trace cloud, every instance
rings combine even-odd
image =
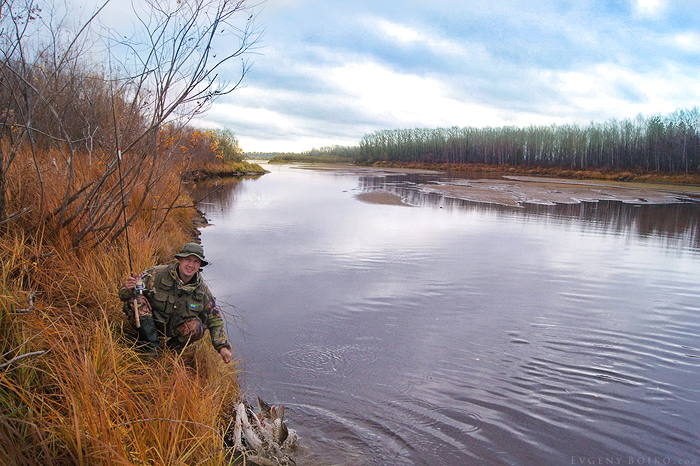
[[[410,26],[399,24],[383,18],[368,19],[367,22],[386,38],[391,41],[395,41],[399,44],[405,46],[410,46],[415,45],[424,46],[433,52],[442,55],[455,55],[464,56],[468,55],[468,51],[461,43],[443,38],[436,34],[432,35],[426,32]]]
[[[635,13],[641,16],[656,17],[660,16],[664,11],[667,4],[667,0],[633,0],[633,6]]]
[[[419,124],[428,119],[445,123],[455,116],[454,111],[456,102],[445,95],[445,87],[435,78],[398,73],[376,63],[366,62],[364,63],[353,63],[330,70],[328,77],[337,87],[338,91],[354,100],[365,112],[377,115],[383,114],[385,119],[396,124]]]
[[[700,34],[694,31],[681,31],[683,32],[676,33],[673,37],[673,41],[677,45],[682,49],[689,52],[695,53],[700,52]]]
[[[637,113],[656,114],[694,106],[700,99],[700,35],[695,31],[700,12],[695,1],[632,0],[615,2],[600,0],[530,2],[523,0],[426,1],[401,1],[274,0],[265,4],[259,19],[267,27],[263,45],[243,88],[217,102],[202,123],[230,127],[248,150],[302,151],[323,145],[356,145],[364,134],[386,128],[519,125],[601,121],[636,117]]]

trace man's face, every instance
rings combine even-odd
[[[178,258],[179,264],[178,269],[178,273],[180,278],[184,283],[188,283],[199,270],[201,266],[201,262],[200,259],[193,255],[182,258]]]

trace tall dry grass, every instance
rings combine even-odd
[[[229,176],[255,176],[265,174],[266,170],[262,168],[259,164],[251,163],[247,161],[236,162],[224,161],[216,161],[218,162],[203,163],[187,170],[183,174],[184,179],[191,181]]]
[[[222,437],[238,394],[236,364],[225,366],[206,340],[197,343],[182,356],[168,353],[154,361],[145,360],[135,349],[116,292],[130,268],[124,235],[95,245],[94,234],[76,246],[73,235],[81,223],[60,224],[52,214],[65,195],[67,176],[49,154],[43,154],[39,171],[30,152],[19,154],[8,188],[8,212],[27,212],[7,223],[0,241],[0,464],[27,465],[227,464],[231,454],[224,450]],[[182,244],[192,239],[194,210],[185,206],[192,201],[181,191],[178,171],[164,168],[152,185],[137,186],[128,200],[130,214],[141,201],[144,207],[129,228],[131,266],[135,271],[169,259]],[[73,183],[82,183],[99,174],[100,159],[83,154]]]

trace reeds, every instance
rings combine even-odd
[[[210,178],[234,176],[253,176],[265,174],[265,170],[259,165],[245,161],[237,162],[218,161],[210,163],[203,164],[190,168],[183,173],[183,178],[189,181],[193,181]]]
[[[45,163],[39,172],[30,170],[31,154],[22,153],[12,167],[25,167],[27,171],[14,173],[8,187],[8,212],[28,208],[28,214],[6,223],[0,242],[0,464],[35,465],[227,464],[232,454],[224,449],[222,437],[229,422],[230,408],[238,398],[235,364],[225,366],[206,340],[196,343],[181,356],[170,352],[154,360],[145,360],[135,349],[116,292],[131,267],[136,272],[150,265],[171,259],[174,252],[185,242],[189,241],[193,230],[191,200],[180,191],[178,173],[166,171],[144,191],[134,190],[127,206],[132,213],[137,201],[146,198],[141,211],[129,227],[131,261],[126,249],[124,235],[86,247],[74,242],[75,223],[60,224],[50,215],[65,194],[65,179],[52,163]],[[77,185],[100,171],[81,158],[82,170],[73,180]]]
[[[700,173],[673,173],[619,170],[608,169],[604,170],[594,169],[569,169],[564,167],[538,166],[523,166],[470,163],[459,164],[453,163],[431,163],[409,162],[379,161],[373,163],[372,166],[379,167],[421,169],[468,173],[476,173],[485,172],[534,175],[573,179],[620,181],[658,182],[679,184],[700,185]]]
[[[150,362],[144,360],[120,337],[106,317],[101,321],[68,322],[65,317],[55,317],[43,312],[34,317],[31,327],[41,340],[34,345],[47,351],[43,355],[15,365],[0,373],[3,412],[0,418],[0,463],[9,464],[226,464],[222,438],[229,406],[236,393],[235,374],[229,371],[226,377],[216,377],[211,368],[201,369],[199,363],[189,364],[181,357],[171,354]],[[203,364],[214,366],[211,360]]]

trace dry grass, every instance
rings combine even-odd
[[[193,181],[215,177],[261,175],[266,172],[260,165],[251,163],[246,161],[240,162],[223,162],[204,164],[189,169],[183,174],[183,178],[189,181]]]
[[[490,172],[495,173],[527,174],[532,175],[549,176],[561,178],[620,181],[648,181],[681,184],[700,185],[700,173],[675,174],[652,172],[621,170],[611,170],[571,169],[560,167],[528,166],[494,165],[482,164],[439,164],[388,162],[376,162],[372,166],[383,167],[410,168],[470,173]]]
[[[215,361],[189,363],[174,354],[147,363],[117,336],[109,320],[68,323],[66,318],[42,312],[24,324],[41,338],[34,346],[48,352],[0,373],[0,384],[4,394],[0,433],[3,446],[0,461],[4,464],[174,464],[225,464],[226,453],[223,449],[222,433],[230,402],[236,395],[235,373],[231,371],[221,374],[212,371]]]
[[[8,211],[13,212],[28,206],[28,213],[8,223],[0,238],[0,446],[0,464],[35,465],[227,464],[229,453],[223,449],[222,435],[229,420],[230,407],[238,397],[236,364],[225,365],[205,340],[188,349],[182,357],[169,353],[153,361],[145,360],[133,349],[116,291],[130,268],[123,235],[115,241],[89,247],[75,246],[73,236],[76,225],[61,226],[49,213],[58,205],[66,187],[66,179],[46,155],[43,160],[42,183],[38,183],[30,154],[20,154],[9,186]],[[191,238],[194,209],[184,207],[190,200],[180,192],[178,172],[164,171],[148,192],[135,190],[129,208],[145,193],[146,206],[129,229],[134,271],[171,257],[175,250]],[[91,166],[83,157],[78,183],[98,174],[99,159],[93,159]],[[38,293],[31,308],[28,300],[31,293]]]

